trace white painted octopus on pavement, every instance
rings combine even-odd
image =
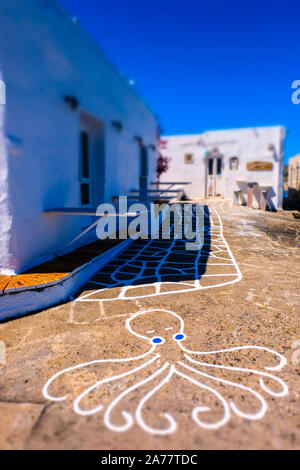
[[[153,425],[153,412],[151,422],[151,403],[155,400],[164,406],[168,406],[168,400],[159,400],[159,394],[173,383],[175,388],[180,386],[179,381],[183,381],[191,392],[185,394],[184,399],[187,403],[191,417],[198,427],[210,430],[220,428],[228,422],[232,414],[248,420],[257,420],[263,418],[267,410],[267,403],[263,393],[277,398],[287,395],[288,388],[285,382],[274,374],[283,368],[286,363],[285,358],[277,352],[266,347],[251,345],[245,345],[209,351],[197,351],[187,347],[189,341],[184,332],[184,321],[178,314],[170,310],[151,308],[153,309],[141,310],[127,318],[126,325],[128,332],[141,341],[143,345],[149,345],[149,349],[142,354],[131,357],[104,359],[97,359],[69,367],[56,373],[45,385],[43,391],[44,397],[50,400],[59,402],[67,399],[67,395],[53,392],[54,388],[60,390],[60,382],[72,374],[90,367],[107,366],[107,376],[101,375],[95,383],[79,393],[73,401],[73,410],[80,415],[87,416],[100,412],[104,412],[104,422],[109,431],[124,432],[129,430],[135,422],[146,432],[156,435],[165,435],[173,433],[178,428],[178,420],[166,409],[161,413],[156,414]],[[206,264],[210,266],[210,257],[219,261],[221,256],[224,263],[216,263],[217,266],[230,264],[235,270],[235,274],[230,274],[231,279],[209,284],[205,287],[201,283],[202,278],[199,274],[199,266],[193,268],[199,277],[192,282],[193,286],[183,291],[215,287],[235,282],[241,279],[241,273],[224,237],[220,221],[218,241],[212,242],[212,251]],[[75,300],[81,302],[133,299],[132,295],[127,296],[130,281],[125,279],[123,286],[116,297],[110,298],[102,297],[107,287],[95,293],[84,295]],[[100,402],[95,404],[95,394],[108,384],[118,383],[116,395],[106,407]],[[135,259],[125,258],[117,261],[117,271],[111,271],[111,277],[120,282],[115,275],[121,272],[122,265],[128,270],[128,264],[142,262],[143,271],[147,270],[147,260],[136,260],[141,252],[146,253],[146,247],[138,252]],[[157,295],[171,291],[162,292],[163,280],[153,283]],[[161,270],[172,250],[167,247],[168,255],[162,257],[159,250]],[[203,255],[200,251],[196,254],[193,264],[197,264]],[[208,276],[218,279],[223,274],[219,271]],[[144,289],[143,277],[139,275],[139,288]],[[137,294],[134,298],[148,297],[156,294]],[[179,283],[191,285],[189,281],[173,281],[177,286]],[[127,408],[133,402],[135,409],[130,413]],[[113,366],[118,367],[118,373],[111,375]],[[240,367],[241,361],[248,362],[247,367]],[[240,382],[246,380],[252,385],[246,386]],[[207,243],[202,248],[207,251]],[[177,294],[182,289],[172,291]],[[156,275],[162,276],[157,269]],[[198,406],[193,406],[196,399]]]
[[[245,419],[254,420],[262,418],[267,410],[267,404],[263,395],[252,388],[242,385],[241,383],[219,377],[216,371],[229,371],[243,375],[251,374],[257,377],[260,388],[268,394],[274,397],[281,397],[289,393],[285,382],[271,373],[278,371],[286,364],[285,358],[280,354],[270,349],[257,346],[241,346],[215,351],[194,351],[183,346],[186,339],[184,331],[184,323],[181,317],[172,311],[158,309],[141,311],[126,320],[126,326],[129,332],[149,344],[149,350],[140,356],[117,359],[96,360],[76,365],[61,371],[54,375],[46,384],[43,391],[45,397],[50,400],[57,401],[64,401],[67,396],[55,396],[51,394],[51,385],[63,375],[69,372],[95,364],[104,363],[124,363],[127,369],[123,373],[101,379],[78,395],[73,403],[74,410],[77,414],[85,416],[101,411],[104,407],[101,403],[94,407],[86,409],[81,405],[85,398],[96,389],[109,382],[118,381],[127,376],[132,375],[137,378],[135,383],[118,394],[106,409],[104,415],[104,422],[108,429],[119,432],[126,431],[133,425],[134,419],[126,410],[122,410],[123,424],[113,423],[111,415],[115,407],[123,401],[137,389],[153,383],[149,391],[146,390],[144,395],[136,407],[135,416],[136,421],[144,431],[152,434],[163,435],[172,433],[176,430],[177,424],[174,418],[168,413],[163,413],[167,424],[161,428],[155,428],[147,424],[143,416],[143,410],[148,400],[152,397],[176,375],[194,385],[196,389],[201,389],[214,396],[223,409],[221,418],[214,422],[201,419],[201,414],[209,412],[210,408],[206,406],[197,406],[191,409],[191,416],[198,426],[207,429],[216,429],[226,424],[230,418],[232,412]],[[275,358],[278,364],[265,366],[263,370],[259,370],[252,367],[246,368],[219,363],[219,356],[223,353],[235,354],[245,350],[265,352],[269,356],[272,364]],[[244,394],[252,395],[256,402],[256,410],[251,413],[241,410],[232,399],[228,402],[217,389],[215,384],[233,387]],[[139,380],[137,375],[142,369],[146,369],[154,363],[156,368],[155,372],[148,374],[146,378]],[[143,330],[145,316],[149,316],[146,323],[151,329],[147,331]],[[202,358],[213,356],[213,361],[208,362]],[[271,385],[265,383],[266,378]]]

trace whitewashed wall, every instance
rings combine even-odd
[[[56,0],[0,0],[0,70],[7,89],[7,105],[0,105],[1,218],[0,241],[0,268],[3,273],[9,270],[19,272],[52,257],[80,232],[82,227],[91,221],[80,218],[45,214],[42,209],[57,207],[79,207],[79,111],[75,112],[64,101],[64,95],[75,95],[79,101],[82,110],[103,121],[105,128],[105,200],[109,201],[111,196],[128,194],[132,188],[138,188],[139,164],[139,146],[134,137],[141,136],[145,145],[156,145],[156,118],[123,77],[85,33],[78,24],[74,23]],[[149,149],[149,180],[155,178],[156,162],[156,152]],[[111,125],[111,121],[121,121],[124,129],[120,132]]]
[[[300,154],[289,159],[288,176],[288,186],[289,188],[300,189]]]
[[[2,259],[2,262],[6,269],[5,273],[10,274],[9,268],[11,261],[11,254],[9,249],[10,239],[10,230],[12,222],[12,217],[9,208],[8,183],[8,151],[6,143],[5,127],[5,106],[0,103],[0,255]],[[0,69],[0,80],[2,76]]]
[[[179,135],[163,137],[167,142],[166,148],[162,151],[163,155],[170,157],[169,170],[161,176],[161,181],[184,181],[192,183],[184,189],[190,198],[205,198],[206,176],[206,159],[207,152],[217,148],[219,153],[224,156],[222,172],[224,191],[223,195],[225,199],[233,200],[233,192],[239,190],[243,185],[238,185],[238,181],[256,182],[261,186],[272,186],[273,190],[271,199],[276,208],[280,208],[282,204],[283,178],[283,170],[285,129],[281,126],[272,126],[268,127],[252,128],[212,131],[208,131],[202,134],[192,135]],[[247,171],[246,163],[257,160],[272,162],[273,167],[272,171]],[[229,159],[234,156],[239,157],[239,170],[229,170]],[[185,164],[184,154],[192,154],[195,161],[191,164]],[[269,150],[270,143],[274,145],[274,150]]]

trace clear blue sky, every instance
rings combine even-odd
[[[195,133],[213,129],[284,124],[288,130],[286,145],[286,160],[300,151],[300,106],[291,103],[291,83],[300,78],[300,0],[251,0],[228,1],[212,0],[204,2],[197,0],[60,0],[72,15],[77,17],[83,27],[115,64],[130,79],[134,79],[136,88],[158,116],[166,134]]]

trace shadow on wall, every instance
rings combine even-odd
[[[300,210],[300,189],[298,190],[294,188],[289,187],[288,190],[288,194],[286,198],[284,198],[283,203],[283,209],[286,210]]]
[[[60,179],[55,182],[48,190],[45,194],[43,202],[43,211],[51,208],[64,207],[66,206],[69,200],[70,194],[70,180],[66,179]]]

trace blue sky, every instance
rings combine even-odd
[[[71,15],[77,17],[84,28],[110,58],[113,63],[130,79],[134,79],[136,88],[158,116],[166,134],[195,133],[215,129],[283,124],[287,127],[286,159],[300,152],[300,106],[291,102],[291,85],[294,80],[300,80],[300,1],[256,0],[222,1],[178,0],[60,0]]]

